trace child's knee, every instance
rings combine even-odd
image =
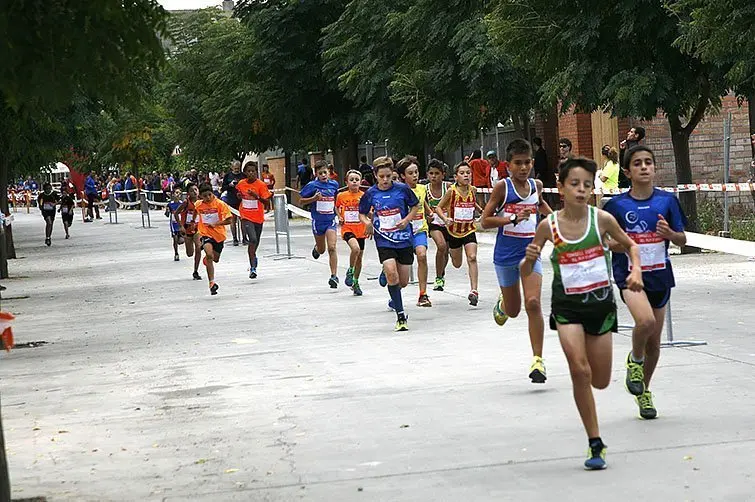
[[[525,309],[528,313],[533,314],[539,313],[541,310],[541,303],[539,298],[535,297],[530,297],[525,300]]]
[[[586,357],[584,360],[570,362],[569,366],[572,380],[575,385],[588,386],[592,384],[592,370]]]

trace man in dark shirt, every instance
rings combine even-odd
[[[234,209],[238,210],[240,203],[236,189],[236,184],[246,177],[241,171],[241,162],[235,159],[231,166],[231,171],[225,174],[221,187],[221,199]],[[232,214],[231,228],[233,239],[233,245],[238,247],[239,243],[237,229],[237,216]],[[244,245],[248,244],[244,238]]]
[[[553,188],[556,186],[555,172],[549,167],[546,152],[542,144],[542,139],[538,137],[533,138],[534,164],[535,178],[542,181],[544,187]]]
[[[359,170],[366,185],[371,186],[375,184],[375,179],[373,169],[367,162],[367,157],[363,155],[360,159],[360,163]]]
[[[630,128],[627,134],[627,139],[620,143],[620,159],[619,182],[619,188],[629,188],[631,184],[629,179],[626,176],[623,171],[624,156],[626,151],[639,144],[645,138],[645,129],[639,126]]]

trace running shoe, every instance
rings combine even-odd
[[[546,371],[543,359],[538,356],[534,356],[530,369],[529,377],[533,383],[537,383],[541,384],[545,382],[547,378],[546,375]]]
[[[408,331],[408,325],[406,317],[402,316],[397,319],[395,326],[395,331],[397,332]]]
[[[387,278],[384,272],[385,271],[381,271],[379,278],[378,278],[380,286],[382,287],[386,287],[387,285]]]
[[[45,243],[48,247],[51,246],[51,240],[50,238],[46,238],[45,241]]]
[[[202,280],[202,278],[198,273],[197,271],[196,271],[192,273],[193,280]]]
[[[417,306],[422,307],[432,307],[432,304],[427,294],[422,294],[421,296],[420,294],[417,304]]]
[[[250,270],[249,278],[252,279],[256,279],[257,277],[256,269],[252,268]]]
[[[444,291],[445,282],[445,278],[443,277],[436,277],[434,284],[433,290],[436,291]]]
[[[249,245],[249,241],[247,239],[243,239],[242,241],[242,245],[246,246]]]
[[[337,276],[333,275],[332,275],[329,280],[328,283],[330,287],[330,288],[334,289],[338,287],[338,284],[339,280]]]
[[[211,295],[217,295],[217,294],[219,287],[217,283],[213,283],[210,287],[210,291]]]
[[[347,287],[352,287],[354,283],[353,276],[354,271],[353,268],[349,268],[347,271],[344,283]]]
[[[477,306],[479,298],[479,294],[476,290],[472,290],[468,296],[469,304],[473,306]]]
[[[655,419],[657,416],[657,411],[653,404],[652,395],[651,391],[645,391],[642,395],[634,397],[637,403],[639,408],[639,414],[641,418],[646,420]]]
[[[319,252],[315,249],[317,248],[313,248],[311,253],[314,259],[317,260],[321,256]]]
[[[352,288],[354,296],[362,296],[363,293],[358,282],[354,282]]]
[[[493,311],[493,316],[495,321],[497,325],[502,326],[506,323],[509,317],[501,310],[501,304],[503,301],[503,297],[504,296],[500,295],[494,306]]]
[[[626,369],[627,369],[625,382],[625,386],[628,392],[635,396],[641,396],[645,393],[644,374],[644,369],[643,364],[633,361],[632,356],[632,352],[630,351],[627,356],[626,361]]]
[[[592,444],[590,444],[588,450],[588,457],[584,463],[584,468],[587,470],[604,470],[607,466],[605,459],[606,455],[606,447],[601,440]]]
[[[180,258],[178,254],[175,254],[174,257],[174,261],[180,261]]]
[[[70,237],[71,236],[67,234],[65,237],[65,239],[69,239]]]
[[[239,246],[239,242],[238,239],[234,239],[233,242],[233,246]]]

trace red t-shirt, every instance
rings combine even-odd
[[[472,185],[476,187],[490,187],[490,164],[487,160],[479,159],[474,159],[469,162],[472,174]]]

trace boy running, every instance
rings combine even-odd
[[[248,255],[250,266],[250,279],[257,279],[257,266],[258,262],[256,252],[259,246],[264,220],[265,210],[270,208],[270,199],[272,195],[265,183],[258,179],[258,162],[250,161],[245,164],[243,172],[246,178],[238,182],[236,186],[238,197],[241,202],[239,209],[241,217],[241,230],[244,242],[248,242]]]
[[[177,219],[180,224],[185,246],[187,257],[194,257],[193,279],[198,281],[202,279],[198,272],[201,255],[201,246],[200,235],[197,230],[197,225],[199,217],[195,208],[199,192],[196,184],[192,182],[186,185],[186,198],[180,206],[176,209]]]
[[[541,307],[542,265],[541,260],[536,261],[531,275],[520,280],[519,265],[535,235],[538,213],[546,215],[552,212],[549,206],[542,200],[542,181],[529,178],[533,163],[531,145],[523,139],[516,139],[509,144],[506,150],[507,160],[509,164],[509,176],[497,183],[483,212],[481,223],[486,228],[498,227],[494,255],[494,264],[501,293],[493,309],[494,321],[502,327],[509,317],[518,317],[522,302],[520,291],[520,283],[523,291],[525,309],[528,319],[529,334],[533,356],[529,377],[533,383],[544,383],[547,378],[543,359],[544,321]]]
[[[524,281],[532,274],[546,240],[553,242],[554,247],[551,258],[554,275],[552,289],[551,329],[556,329],[570,369],[575,401],[588,437],[588,457],[584,464],[585,470],[605,469],[606,446],[601,440],[592,388],[602,389],[608,386],[611,376],[612,352],[612,337],[608,333],[617,331],[618,326],[610,274],[610,256],[605,242],[606,234],[626,248],[635,268],[627,278],[627,287],[634,291],[642,291],[643,285],[640,270],[640,248],[630,239],[611,215],[588,204],[594,184],[596,163],[584,158],[569,158],[560,167],[558,186],[564,201],[564,208],[551,214],[538,225],[533,242],[527,246],[526,255],[521,264],[521,274]]]
[[[365,225],[367,235],[374,235],[378,253],[386,279],[388,291],[390,296],[389,307],[395,310],[397,317],[395,331],[408,331],[407,317],[404,311],[401,289],[409,283],[409,270],[413,263],[414,255],[414,242],[411,224],[419,209],[419,201],[414,193],[407,185],[393,181],[393,160],[384,156],[374,160],[374,167],[377,180],[377,184],[369,188],[360,201],[359,208],[360,218]]]
[[[303,187],[300,192],[300,201],[302,205],[311,204],[312,227],[315,243],[312,253],[313,258],[317,259],[324,253],[327,246],[331,274],[328,283],[331,288],[337,288],[338,284],[337,269],[337,262],[338,258],[336,249],[337,231],[335,220],[335,200],[339,187],[338,182],[329,178],[329,167],[327,161],[321,160],[315,163],[315,170],[317,178]]]
[[[195,204],[195,209],[199,216],[198,230],[201,236],[201,243],[205,253],[203,261],[206,267],[211,295],[216,295],[219,288],[214,279],[214,264],[219,262],[226,238],[226,225],[230,225],[232,221],[232,214],[228,205],[214,195],[211,184],[203,183],[199,188],[200,201]]]
[[[443,181],[444,175],[444,165],[439,159],[431,159],[428,164],[427,171],[428,180],[427,189],[427,200],[432,218],[428,226],[430,236],[435,243],[436,247],[435,261],[436,273],[433,290],[436,291],[443,291],[445,286],[445,272],[449,257],[448,250],[448,243],[449,235],[443,220],[435,211],[447,188],[447,183]]]
[[[427,186],[418,184],[419,176],[419,170],[417,158],[413,156],[406,156],[397,163],[396,170],[404,181],[414,193],[419,201],[417,213],[411,223],[414,236],[414,248],[418,266],[418,278],[419,294],[417,306],[424,307],[432,307],[432,304],[426,292],[428,273],[427,253],[428,243],[428,228],[426,217],[431,211],[427,203]]]
[[[43,191],[38,196],[38,206],[44,219],[46,224],[45,231],[45,244],[50,247],[51,244],[51,236],[55,219],[56,207],[60,200],[60,195],[56,192],[54,192],[50,183],[48,182],[43,184]]]
[[[464,161],[455,166],[455,182],[448,190],[436,207],[436,214],[443,219],[449,234],[448,244],[452,263],[455,268],[461,268],[463,258],[462,249],[467,259],[470,280],[471,290],[468,296],[469,304],[476,307],[480,296],[477,290],[478,280],[476,225],[474,221],[475,209],[482,211],[481,207],[476,203],[476,188],[469,183],[472,175],[470,166]]]
[[[359,216],[359,203],[364,193],[360,189],[362,181],[362,176],[360,172],[355,170],[351,170],[346,173],[347,190],[339,193],[336,200],[336,206],[341,227],[342,238],[350,248],[350,255],[349,268],[346,274],[345,285],[352,288],[354,296],[362,296],[362,291],[359,284],[359,279],[362,267],[362,259],[365,246],[366,228]]]
[[[680,247],[687,243],[684,231],[687,221],[677,198],[672,194],[654,187],[655,171],[655,158],[652,150],[644,146],[635,146],[628,151],[624,158],[624,172],[631,183],[630,191],[611,198],[605,205],[605,210],[613,215],[632,240],[638,244],[640,249],[643,290],[635,291],[628,289],[627,280],[631,270],[625,250],[619,243],[612,241],[610,245],[613,254],[613,274],[622,299],[629,309],[635,324],[632,336],[632,350],[627,354],[625,387],[635,397],[641,419],[653,419],[657,416],[649,386],[660,355],[661,334],[663,329],[667,302],[675,282],[668,251],[670,241]]]
[[[64,192],[61,197],[59,210],[65,231],[65,239],[70,239],[69,229],[73,222],[75,204],[75,200],[70,192]]]
[[[177,210],[181,205],[181,198],[182,192],[180,188],[176,188],[173,192],[171,201],[166,205],[165,216],[170,218],[170,226],[174,252],[174,261],[180,261],[178,250],[182,237],[181,232],[182,228],[179,220]]]

